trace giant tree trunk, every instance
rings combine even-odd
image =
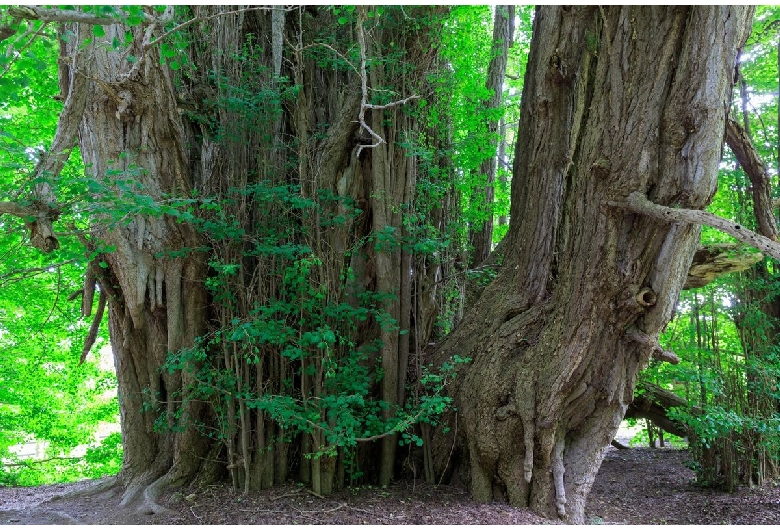
[[[665,223],[619,208],[629,194],[638,191],[654,203],[698,209],[707,205],[714,192],[737,49],[748,33],[749,9],[722,7],[542,7],[537,10],[522,103],[520,130],[515,156],[510,227],[498,276],[436,353],[440,361],[456,353],[473,361],[453,383],[459,418],[449,422],[454,434],[437,434],[435,451],[437,472],[446,474],[455,462],[477,500],[507,497],[509,502],[575,523],[583,523],[585,500],[607,448],[631,400],[636,374],[659,348],[657,336],[670,317],[700,235],[698,227]],[[457,456],[450,458],[452,444],[457,443]]]
[[[333,364],[367,350],[366,371],[380,364],[382,376],[369,374],[367,399],[386,401],[386,420],[403,407],[409,347],[411,264],[404,217],[414,195],[418,162],[401,146],[422,128],[403,103],[427,92],[428,72],[436,53],[427,30],[407,28],[409,16],[425,21],[428,31],[440,22],[443,10],[432,8],[389,10],[372,22],[365,7],[343,25],[331,10],[301,7],[287,15],[277,9],[195,6],[186,28],[197,50],[191,50],[192,74],[178,79],[160,56],[161,19],[149,8],[145,22],[132,28],[133,41],[124,49],[126,25],[105,23],[104,37],[92,33],[91,25],[71,25],[73,36],[62,49],[63,91],[81,96],[63,116],[82,116],[78,140],[98,207],[90,211],[96,226],[85,243],[95,254],[85,291],[85,314],[90,312],[95,283],[108,298],[110,331],[117,372],[125,456],[120,480],[128,489],[122,502],[157,511],[156,495],[163,486],[191,479],[200,472],[229,472],[235,486],[246,491],[283,482],[292,468],[319,494],[344,484],[346,456],[357,462],[367,479],[387,484],[394,473],[395,429],[372,437],[358,450],[334,445],[326,429],[338,419],[322,404],[333,389]],[[327,348],[301,346],[300,359],[286,354],[287,343],[237,334],[247,322],[262,329],[258,310],[291,301],[302,304],[300,313],[278,316],[275,321],[297,321],[296,336],[330,326],[342,335]],[[319,417],[314,429],[295,431],[257,403],[287,394]],[[371,317],[355,323],[316,313],[319,305],[343,308],[379,291],[384,297]],[[370,34],[358,50],[376,63],[344,64],[356,36]],[[305,267],[302,294],[285,284],[291,267]],[[188,363],[185,369],[163,368],[167,356],[178,353]],[[236,237],[204,231],[202,223],[233,229]],[[376,101],[377,94],[401,94],[397,101]],[[374,243],[375,234],[391,234],[389,244]],[[35,8],[29,16],[62,16]],[[218,204],[222,218],[200,204]],[[66,20],[79,20],[80,12],[64,11]],[[288,202],[266,200],[272,194],[283,195]],[[296,248],[292,258],[276,249]],[[183,200],[184,208],[178,211],[169,204]],[[234,271],[220,276],[220,266]]]
[[[90,265],[87,288],[94,292],[94,281],[108,298],[110,334],[118,380],[124,456],[120,479],[127,488],[123,504],[136,503],[146,497],[145,508],[155,510],[153,493],[165,485],[189,478],[199,469],[207,447],[193,428],[174,435],[168,428],[173,427],[177,403],[187,385],[187,376],[160,370],[167,354],[189,345],[206,329],[205,264],[198,252],[172,258],[169,253],[196,247],[202,242],[193,229],[166,216],[147,215],[130,210],[118,223],[102,210],[93,211],[95,226],[90,243],[97,256]],[[133,52],[144,59],[137,63],[120,60],[108,45],[84,45],[82,39],[91,33],[90,25],[73,26],[74,37],[62,50],[69,58],[66,76],[70,81],[66,91],[82,91],[88,99],[79,130],[79,146],[89,174],[94,178],[97,201],[109,201],[110,195],[132,209],[132,194],[142,194],[159,202],[165,195],[182,196],[194,188],[185,151],[184,134],[169,70],[140,49],[145,42],[141,31],[136,28]],[[119,24],[106,27],[105,43],[124,38],[124,30]],[[182,413],[192,421],[203,420],[202,407],[191,403]],[[85,291],[85,315],[91,304]]]

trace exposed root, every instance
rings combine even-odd
[[[115,487],[118,483],[118,476],[115,475],[98,481],[88,486],[70,491],[61,495],[54,496],[50,499],[53,500],[60,498],[69,499],[86,495],[92,495],[102,493]]]
[[[146,478],[131,482],[127,487],[120,502],[120,506],[132,509],[142,514],[170,514],[172,511],[160,505],[158,501],[163,491],[172,481],[166,473],[156,479]]]
[[[628,449],[629,449],[629,447],[621,443],[615,439],[611,440],[611,445],[616,448],[621,450]]]
[[[163,506],[158,503],[163,491],[173,482],[168,475],[164,475],[145,488],[143,493],[144,503],[139,509],[140,513],[161,514],[171,514],[175,512]]]

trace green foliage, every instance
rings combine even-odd
[[[461,195],[464,221],[472,226],[482,222],[492,213],[485,210],[484,197],[480,197],[478,190],[484,189],[487,177],[479,173],[480,163],[495,155],[496,138],[487,129],[488,119],[495,119],[496,111],[485,109],[485,103],[491,96],[491,90],[486,87],[487,69],[491,59],[492,31],[492,15],[489,6],[455,6],[441,36],[441,56],[447,63],[447,69],[440,74],[436,97],[439,112],[431,113],[431,126],[436,127],[440,116],[452,121],[452,140],[450,157],[457,172],[457,188]]]
[[[778,405],[777,379],[780,369],[777,342],[778,323],[775,316],[780,286],[777,263],[766,259],[752,271],[726,276],[701,289],[683,293],[677,307],[677,316],[662,337],[662,343],[682,357],[678,366],[652,364],[642,376],[675,392],[688,400],[688,406],[675,408],[670,415],[691,428],[692,466],[700,483],[733,490],[738,483],[759,484],[777,474],[780,457],[780,417]],[[777,175],[778,115],[778,10],[773,6],[758,6],[751,36],[742,54],[731,116],[750,131],[754,145],[774,179]],[[719,188],[708,210],[751,228],[755,227],[750,180],[730,151],[726,150],[719,175]],[[730,242],[731,238],[706,227],[701,235],[704,244]],[[773,196],[779,195],[775,186]]]
[[[517,6],[514,42],[509,49],[508,63],[501,108],[489,109],[485,105],[492,92],[486,86],[487,71],[491,58],[493,14],[489,6],[454,6],[445,24],[441,37],[441,56],[447,66],[436,75],[437,86],[433,107],[429,112],[430,128],[446,126],[452,130],[448,155],[454,168],[456,188],[461,200],[461,223],[467,226],[477,226],[490,217],[507,216],[509,211],[511,172],[516,125],[519,120],[519,105],[525,68],[530,48],[531,26],[533,15],[533,6]],[[498,160],[497,178],[494,184],[494,205],[487,209],[484,199],[486,176],[480,173],[480,164],[496,156],[497,139],[506,144],[506,159]],[[501,138],[488,131],[488,121],[497,121],[503,117],[508,125],[505,137]],[[494,227],[494,242],[501,241],[509,226],[505,224]]]
[[[387,330],[397,330],[397,324],[381,307],[390,294],[361,291],[353,303],[341,300],[325,285],[320,285],[311,279],[323,277],[323,263],[308,245],[290,242],[308,234],[302,217],[313,218],[312,210],[318,210],[322,228],[351,223],[361,212],[346,199],[321,190],[316,199],[304,199],[296,186],[272,186],[266,182],[244,188],[231,190],[222,207],[213,208],[212,214],[229,210],[234,196],[250,196],[266,209],[286,211],[286,223],[270,224],[253,236],[256,243],[244,250],[244,256],[263,261],[273,260],[274,268],[270,273],[280,279],[279,292],[255,304],[246,318],[235,315],[208,335],[200,338],[195,347],[171,353],[162,369],[185,372],[194,383],[185,393],[185,400],[203,400],[210,403],[219,419],[220,430],[205,432],[210,436],[226,440],[234,429],[236,419],[229,414],[239,408],[263,412],[291,436],[318,432],[326,444],[315,450],[314,456],[334,455],[337,447],[354,448],[358,441],[401,433],[401,443],[422,443],[412,429],[419,422],[435,424],[438,418],[451,404],[451,399],[442,393],[457,364],[468,361],[459,358],[441,368],[441,372],[427,374],[422,384],[425,390],[416,401],[411,400],[389,417],[385,412],[395,405],[377,398],[373,388],[383,379],[378,357],[382,344],[377,339],[357,344],[353,341],[358,327],[370,319]],[[263,392],[244,388],[236,368],[229,369],[215,351],[234,352],[232,362],[261,367],[277,355],[294,367],[281,392]],[[214,298],[228,310],[240,302],[234,283],[242,268],[240,263],[211,260],[212,274],[206,283]],[[215,228],[220,222],[213,216],[201,218],[194,224],[209,234],[228,234],[231,230]],[[392,230],[373,234],[375,248],[380,251],[397,243]],[[339,290],[345,292],[359,292],[352,269],[347,268],[341,276]],[[237,233],[232,236],[233,244],[241,241],[246,234]],[[332,215],[334,204],[340,204],[341,217]]]
[[[110,394],[116,385],[112,370],[100,366],[98,353],[108,342],[105,324],[91,355],[83,365],[78,362],[90,322],[80,317],[79,303],[66,300],[72,292],[80,290],[86,262],[82,245],[74,237],[62,237],[60,249],[46,256],[27,245],[25,225],[21,219],[3,214],[0,218],[0,408],[0,457],[9,467],[0,466],[0,483],[34,484],[80,478],[119,469],[106,467],[108,460],[87,462],[84,458],[69,459],[70,452],[78,446],[93,443],[95,430],[102,421],[115,422],[118,416],[117,396]],[[17,36],[12,38],[14,52],[0,55],[0,201],[22,203],[37,183],[32,177],[35,164],[51,142],[62,103],[52,98],[59,93],[56,72],[56,53],[58,48],[54,30],[33,22],[29,26],[19,25]],[[71,155],[71,161],[59,176],[43,178],[62,202],[62,222],[79,226],[84,224],[80,202],[85,188],[79,176],[83,170],[78,155]],[[46,446],[44,462],[20,461],[15,446],[36,440]],[[28,30],[38,34],[31,40]]]

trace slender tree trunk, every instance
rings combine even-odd
[[[487,149],[491,156],[483,161],[479,168],[480,172],[485,178],[485,187],[477,197],[483,201],[483,207],[487,216],[480,226],[474,227],[470,232],[470,243],[474,249],[471,258],[471,266],[481,264],[488,256],[492,250],[494,185],[497,171],[497,161],[495,153],[496,148],[501,140],[497,135],[499,121],[491,116],[488,120],[487,128],[492,144]],[[508,57],[508,51],[513,39],[514,29],[515,9],[514,5],[501,5],[495,7],[493,42],[486,86],[492,93],[484,108],[489,111],[497,111],[502,105],[503,85],[506,72]]]
[[[669,224],[616,207],[637,191],[655,203],[699,209],[710,201],[715,189],[726,110],[729,105],[736,54],[749,31],[750,9],[721,7],[544,7],[537,10],[521,111],[520,135],[515,154],[510,227],[498,276],[435,354],[440,361],[457,354],[473,359],[451,388],[458,407],[457,432],[436,435],[437,472],[448,473],[447,462],[456,462],[478,500],[507,497],[511,504],[531,506],[536,512],[582,524],[585,501],[603,457],[631,401],[637,373],[658,350],[657,336],[670,318],[699,238],[699,228],[685,224]],[[457,437],[458,458],[448,459],[453,435]]]

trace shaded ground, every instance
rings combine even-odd
[[[742,487],[733,495],[696,486],[694,472],[686,467],[685,462],[689,459],[688,450],[635,448],[623,450],[611,449],[608,453],[589,497],[587,513],[592,523],[655,524],[731,524],[735,525],[758,524],[780,524],[780,483],[766,485],[761,488]]]
[[[367,487],[346,490],[326,499],[318,498],[302,487],[294,484],[244,496],[235,494],[225,485],[214,485],[198,491],[189,489],[167,495],[161,500],[171,511],[167,514],[150,515],[118,509],[119,490],[113,489],[99,493],[73,496],[73,492],[95,484],[93,480],[80,483],[29,488],[0,488],[0,524],[366,524],[548,524],[552,522],[525,511],[500,504],[480,504],[472,502],[461,488],[450,486],[431,487],[420,483],[400,482],[387,489]],[[590,523],[659,524],[774,524],[780,522],[780,485],[771,485],[758,489],[744,488],[732,495],[699,488],[693,482],[694,474],[684,466],[688,451],[667,449],[610,449],[591,493],[587,512]]]

